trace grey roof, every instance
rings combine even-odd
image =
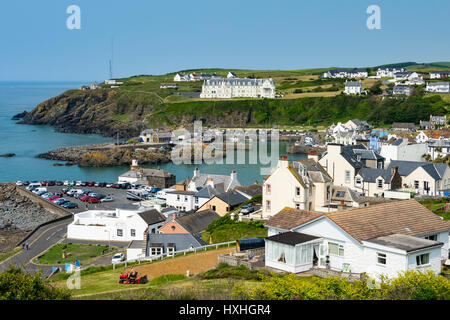
[[[116,206],[117,209],[130,210],[140,210],[144,208],[143,206],[130,204],[121,204]]]
[[[226,192],[215,196],[232,206],[235,206],[240,204],[248,200],[248,198],[238,192],[233,190],[233,191]]]
[[[211,210],[207,210],[201,211],[186,214],[181,217],[177,218],[175,221],[181,225],[185,230],[192,234],[198,234],[203,231],[206,230],[209,224],[221,217],[217,213]]]
[[[293,168],[301,175],[301,168],[305,168],[310,179],[314,182],[330,182],[332,179],[326,171],[319,163],[312,159],[303,159],[305,160],[301,160],[293,161],[292,164]]]
[[[262,193],[262,186],[258,184],[252,184],[254,185],[242,186],[238,186],[233,189],[244,194],[250,197],[251,198],[257,195],[263,194]]]
[[[359,169],[365,166],[364,162],[361,160],[385,160],[382,156],[372,150],[368,150],[362,145],[353,145],[349,146],[346,146],[342,148],[341,154],[347,161],[350,165],[352,165],[355,169]]]
[[[227,191],[230,186],[231,182],[231,176],[229,175],[206,174],[202,174],[198,173],[197,176],[193,177],[190,181],[194,182],[196,188],[199,190],[207,185],[208,179],[213,179],[214,185],[218,184],[223,183],[224,187],[225,191],[226,189]],[[236,177],[235,181],[236,185],[240,185]]]
[[[270,85],[274,85],[274,83],[272,79],[259,79],[237,78],[223,78],[217,79],[213,78],[205,81],[204,86],[219,86],[223,85],[238,86],[261,86],[266,81],[268,81]]]
[[[321,239],[318,237],[302,233],[289,231],[289,232],[282,233],[265,238],[267,242],[267,240],[280,243],[286,244],[292,246],[303,243],[311,241],[317,239]]]
[[[157,245],[163,247],[163,253],[167,253],[167,247],[171,247],[175,246],[175,251],[179,251],[186,250],[190,248],[197,248],[203,246],[204,242],[190,234],[174,234],[152,233],[148,233],[147,239],[147,248],[149,248],[156,244]]]
[[[181,190],[175,190],[173,191],[167,191],[166,194],[173,194],[190,195],[195,195],[196,193],[195,191]]]
[[[343,186],[331,186],[331,200],[334,201],[338,201],[343,200],[348,202],[350,201],[359,203],[363,203],[366,202],[366,198],[358,195],[354,191],[347,187]]]
[[[357,81],[347,81],[345,84],[346,87],[360,87],[362,86],[361,82]]]
[[[392,160],[389,165],[387,170],[391,170],[392,166],[398,166],[398,171],[401,176],[406,176],[408,175],[419,167],[421,167],[436,180],[440,180],[443,176],[445,171],[448,167],[448,165],[444,163],[436,163],[420,162],[410,161]]]
[[[148,225],[151,225],[163,222],[166,220],[166,217],[157,210],[155,209],[150,210],[137,213]]]
[[[402,144],[403,140],[403,138],[402,140],[401,138],[396,140],[391,144],[394,146],[398,146]]]
[[[219,183],[213,186],[209,185],[208,185],[199,190],[195,195],[197,197],[201,198],[205,198],[209,199],[213,197],[215,195],[225,192],[224,184],[223,183]]]
[[[402,234],[390,234],[392,235],[383,236],[366,240],[368,242],[379,244],[385,246],[402,250],[409,252],[422,249],[438,246],[442,246],[443,244],[442,242],[434,241],[416,237],[414,236]]]
[[[144,248],[144,241],[142,240],[133,240],[128,247],[128,248],[135,249],[139,249]]]

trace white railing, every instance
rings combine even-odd
[[[186,253],[190,253],[192,252],[196,253],[200,251],[207,251],[208,248],[216,247],[216,251],[217,250],[219,246],[227,245],[229,248],[231,244],[235,244],[236,240],[233,241],[231,241],[214,244],[211,244],[194,248],[187,249],[168,253],[167,252],[159,255],[149,256],[144,257],[135,259],[127,260],[123,262],[117,263],[112,263],[113,267],[113,270],[115,270],[115,266],[118,265],[125,264],[126,268],[128,263],[138,262],[140,265],[141,261],[147,261],[152,262],[156,260],[162,260],[165,258],[172,257],[173,259],[176,255],[181,254],[186,255]]]

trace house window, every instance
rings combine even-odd
[[[328,245],[329,250],[329,254],[331,254],[339,256],[344,256],[344,249],[343,245],[337,244],[338,243],[333,243],[329,242]]]
[[[180,199],[180,195],[177,195],[177,201],[181,200]]]
[[[386,254],[382,253],[378,253],[377,251],[377,263],[379,264],[386,265],[387,260],[386,258]]]
[[[174,231],[176,227],[172,225],[171,228],[172,231]]]
[[[174,254],[175,250],[175,248],[173,247],[167,247],[167,253],[170,257],[171,256]]]
[[[300,205],[298,204],[295,205],[295,206],[298,211],[300,209]]]
[[[415,179],[414,184],[414,188],[417,189],[419,188],[419,181],[416,181]]]
[[[195,202],[196,204],[200,201],[198,201],[198,197],[195,197]]]
[[[118,236],[122,237],[123,235],[123,230],[121,229],[117,229],[117,236]]]
[[[424,254],[416,256],[416,262],[418,266],[429,264],[429,253],[425,254]]]
[[[361,179],[362,178],[358,177],[356,179],[356,185],[360,185],[361,183]]]
[[[135,229],[134,229],[129,230],[131,231],[131,236],[134,237],[135,237],[136,233]]]
[[[213,212],[214,211],[216,211],[216,206],[214,204],[212,207]]]
[[[267,210],[270,210],[270,204],[271,206],[270,200],[267,200],[266,202],[266,206]]]
[[[345,172],[345,183],[350,183],[350,172],[351,171],[347,170]]]
[[[269,194],[271,193],[271,186],[272,185],[268,184],[266,186],[266,193]]]
[[[184,201],[187,202],[188,201],[188,197],[186,196],[185,195]]]
[[[162,253],[162,248],[160,247],[152,247],[151,250],[150,254],[153,256],[157,255],[161,255]]]
[[[426,236],[425,235],[425,239],[435,241],[437,241],[437,234],[432,235]]]
[[[297,187],[296,186],[295,191],[296,196],[300,196],[300,189],[301,188]]]
[[[381,179],[377,179],[377,187],[380,189],[384,188],[383,187],[383,180]]]

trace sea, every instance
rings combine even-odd
[[[0,157],[0,182],[55,180],[62,180],[112,182],[117,181],[119,175],[127,171],[129,167],[124,166],[93,168],[81,168],[77,166],[53,166],[55,162],[62,163],[64,162],[37,158],[38,154],[59,148],[72,146],[102,143],[115,141],[114,137],[106,137],[96,134],[57,133],[53,127],[45,125],[31,125],[17,124],[17,121],[11,120],[13,116],[24,111],[30,111],[40,103],[71,89],[77,88],[83,85],[88,85],[93,81],[77,82],[24,82],[0,82],[0,154],[13,153],[17,156],[6,158]],[[220,174],[229,175],[232,170],[236,170],[238,180],[243,186],[257,182],[261,184],[264,177],[276,163],[261,163],[259,156],[255,164],[250,158],[247,150],[244,163],[237,163],[237,150],[235,161],[231,164],[222,163],[180,164],[170,163],[150,165],[141,165],[145,168],[160,168],[176,175],[177,181],[192,177],[195,168],[199,168],[200,173]],[[288,143],[280,140],[278,154],[285,154]],[[270,156],[270,142],[258,142],[258,148],[267,148]],[[289,160],[303,159],[306,155],[288,155]]]

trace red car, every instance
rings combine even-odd
[[[87,202],[92,203],[100,203],[100,199],[93,197],[89,197],[89,200],[88,198]]]
[[[95,185],[95,183],[93,180],[92,182],[90,182],[86,185],[90,187],[91,187]]]
[[[52,202],[53,202],[58,199],[60,199],[60,197],[58,196],[54,197],[53,197],[49,200]]]
[[[120,187],[120,185],[118,184],[113,184],[112,183],[111,188],[115,188],[119,189]]]
[[[41,181],[41,185],[43,186],[47,186],[48,182],[47,184],[47,181],[43,180],[45,181]]]

